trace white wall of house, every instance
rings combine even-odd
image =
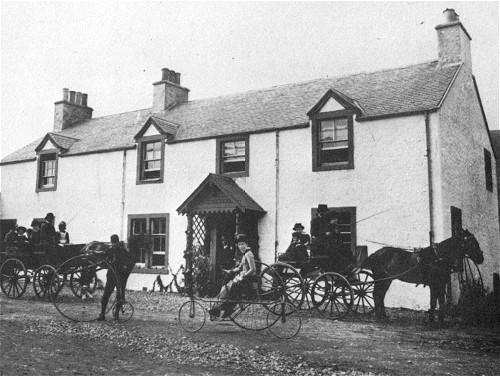
[[[448,238],[451,234],[451,220],[450,207],[454,206],[462,210],[463,227],[468,229],[476,236],[485,255],[484,263],[480,267],[485,284],[492,292],[493,280],[493,273],[500,273],[500,236],[498,216],[498,198],[496,180],[496,162],[481,111],[470,72],[466,69],[462,69],[459,73],[438,114],[432,118],[431,124],[438,136],[435,140],[434,149],[439,157],[435,164],[436,170],[440,177],[440,196],[436,210],[441,221],[438,225],[438,234],[441,239]],[[486,190],[484,158],[484,149],[489,150],[492,157],[493,191]]]

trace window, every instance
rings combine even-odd
[[[143,137],[138,143],[139,147],[138,154],[138,177],[137,182],[138,184],[147,183],[159,183],[163,182],[164,152],[164,137],[160,135],[161,136],[155,136]]]
[[[150,250],[142,250],[140,257],[140,264],[143,264],[146,268],[155,267],[166,267],[168,263],[168,232],[169,214],[150,214],[148,215],[129,215],[129,234],[132,235],[146,234],[151,236],[152,240],[152,246]]]
[[[346,111],[335,111],[327,113],[319,113],[312,116],[313,160],[313,171],[331,170],[338,169],[350,169],[354,168],[353,153],[353,126],[352,115]]]
[[[249,159],[248,148],[248,143],[249,139],[247,135],[242,137],[221,139],[217,141],[217,173],[224,174],[229,174],[233,176],[248,176]]]
[[[484,149],[485,170],[486,184],[486,189],[490,191],[493,191],[493,184],[492,167],[492,163],[491,154],[488,150]]]
[[[57,176],[57,164],[58,158],[56,152],[50,151],[52,152],[40,152],[38,158],[38,164],[37,187],[37,191],[49,191],[56,190]]]

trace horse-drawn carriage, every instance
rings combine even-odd
[[[56,268],[67,260],[80,254],[85,244],[70,244],[63,246],[54,246],[32,245],[28,243],[23,243],[17,244],[4,244],[4,252],[0,252],[0,287],[3,293],[8,297],[14,299],[21,298],[26,291],[30,282],[33,282],[33,289],[36,295],[41,298],[45,298],[49,296],[52,290],[58,288],[51,284],[52,278],[55,274]],[[81,295],[81,276],[76,273],[69,272],[64,274],[64,279],[72,286],[74,295]],[[97,279],[93,279],[94,287]]]

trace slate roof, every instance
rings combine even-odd
[[[219,188],[225,196],[229,198],[238,209],[243,212],[250,211],[265,213],[265,210],[257,203],[230,177],[210,173],[207,177],[179,207],[176,211],[180,214],[186,214],[188,211],[188,205],[195,200],[200,193],[209,185],[213,184]]]
[[[61,134],[50,132],[49,132],[39,145],[37,149],[42,148],[45,144],[46,139],[50,139],[53,143],[64,151],[65,151],[69,150],[74,143],[78,141],[77,139],[66,136]]]
[[[173,142],[184,141],[240,133],[270,131],[291,127],[308,126],[307,112],[320,100],[330,88],[350,98],[360,106],[362,112],[356,119],[360,121],[389,116],[401,116],[412,113],[438,109],[460,66],[458,65],[441,68],[437,68],[437,60],[411,66],[333,78],[319,79],[213,98],[190,101],[176,106],[166,111],[154,114],[156,120],[161,118],[167,123],[179,124]],[[134,137],[152,113],[151,108],[83,121],[58,133],[62,135],[78,139],[65,155],[97,152],[134,147],[135,143]],[[1,163],[9,163],[36,158],[35,149],[41,140],[39,139],[4,158]]]

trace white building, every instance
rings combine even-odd
[[[152,108],[93,119],[86,94],[63,91],[63,99],[55,103],[54,131],[2,159],[1,220],[4,225],[12,221],[26,225],[50,212],[67,222],[73,244],[107,239],[115,232],[122,238],[143,231],[155,237],[152,252],[144,255],[128,287],[150,289],[157,273],[166,273],[169,264],[175,268],[184,261],[188,220],[194,215],[194,240],[209,247],[214,264],[225,262],[220,250],[220,236],[232,237],[237,230],[252,235],[259,258],[266,262],[274,262],[277,253],[286,250],[294,222],[301,222],[307,227],[318,204],[326,204],[339,216],[346,247],[366,245],[370,254],[384,245],[407,247],[428,246],[431,239],[437,243],[451,236],[453,226],[461,225],[475,234],[486,257],[481,269],[486,286],[492,289],[493,274],[500,271],[499,229],[496,161],[478,91],[472,72],[469,35],[453,11],[449,9],[447,22],[436,27],[439,43],[438,60],[394,69],[298,83],[210,99],[188,101],[189,90],[180,84],[180,74],[164,68],[161,81],[154,83]],[[388,305],[424,308],[428,306],[428,291],[424,288],[395,283],[388,296]]]

